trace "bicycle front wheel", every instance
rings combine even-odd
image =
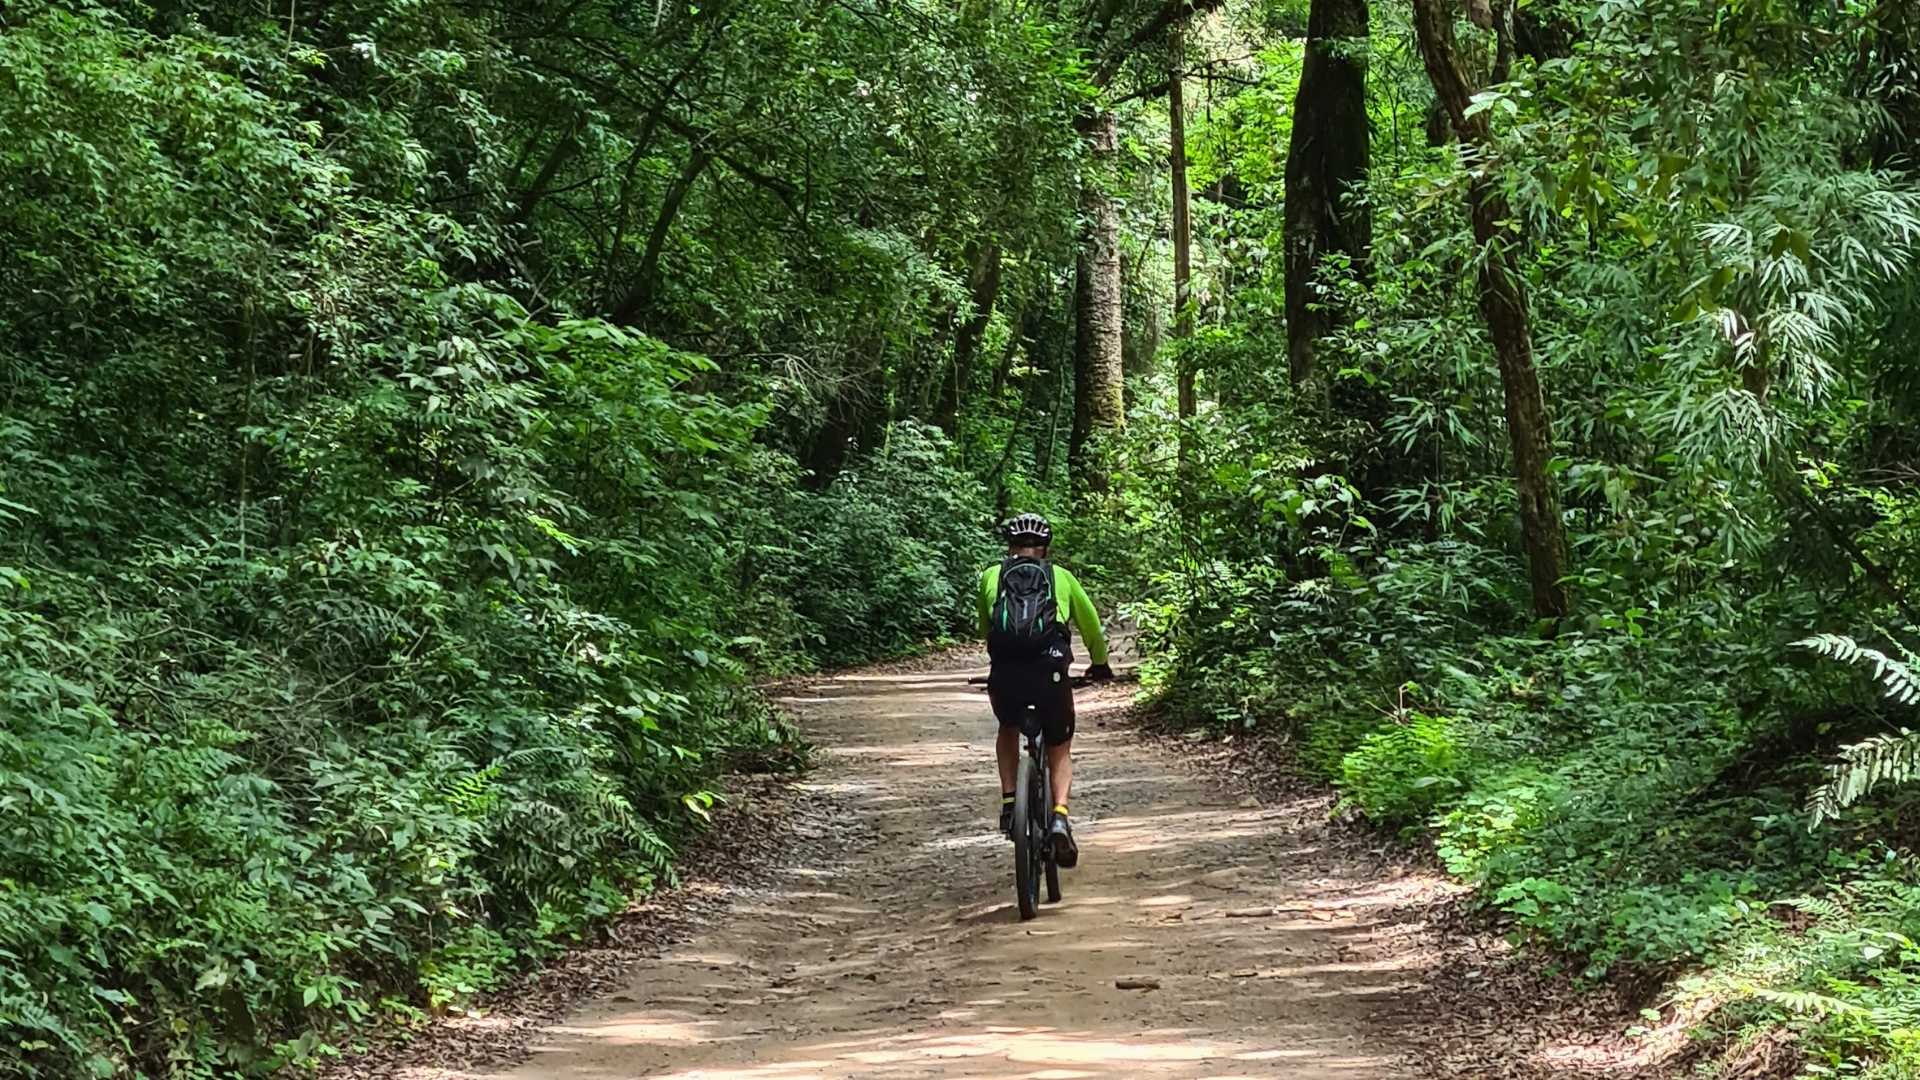
[[[1018,769],[1013,821],[1016,897],[1021,920],[1031,920],[1037,914],[1043,843],[1045,839],[1045,825],[1035,819],[1032,789],[1038,782],[1035,763],[1031,757],[1022,756]]]

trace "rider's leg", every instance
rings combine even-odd
[[[1000,689],[990,683],[988,692],[990,704],[998,726],[996,754],[1002,794],[1013,792],[1017,782],[1017,769],[1022,747],[1020,724],[1025,708],[1016,697],[1002,693]]]
[[[1070,683],[1063,682],[1056,689],[1045,732],[1049,770],[1051,775],[1053,804],[1057,807],[1067,805],[1072,779],[1071,747],[1076,728],[1074,702]]]
[[[1021,733],[1018,724],[1018,706],[1006,700],[990,686],[989,697],[998,726],[996,753],[1001,795],[999,811],[999,830],[1003,833],[1010,833],[1019,758],[1021,753]]]
[[[1071,740],[1057,745],[1047,745],[1048,765],[1051,780],[1053,805],[1058,806],[1068,805],[1072,776]]]
[[[1073,837],[1067,811],[1072,779],[1071,745],[1074,733],[1074,712],[1070,684],[1062,683],[1046,736],[1049,772],[1051,777],[1053,810],[1049,829],[1052,839],[1052,851],[1060,868],[1071,869],[1078,863],[1078,847]]]
[[[1003,724],[999,727],[996,748],[998,769],[1002,793],[1014,792],[1017,781],[1017,772],[1022,740],[1020,728]]]
[[[1054,858],[1062,869],[1073,869],[1078,863],[1078,848],[1073,836],[1066,807],[1072,780],[1071,739],[1064,742],[1048,744],[1047,749],[1052,786],[1053,804],[1049,827]]]

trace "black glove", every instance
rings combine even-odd
[[[1094,682],[1100,682],[1109,681],[1115,678],[1114,672],[1107,663],[1089,665],[1085,673],[1085,678]]]

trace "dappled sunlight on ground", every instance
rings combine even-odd
[[[814,827],[837,844],[837,858],[782,871],[779,886],[739,900],[719,926],[634,972],[627,985],[564,1023],[515,1075],[525,1080],[875,1078],[1298,1077],[1411,1078],[1365,1023],[1373,1003],[1419,989],[1421,957],[1367,953],[1372,913],[1401,901],[1394,881],[1370,882],[1323,855],[1301,806],[1245,804],[1172,768],[1129,735],[1091,722],[1123,707],[1130,690],[1114,686],[1081,692],[1073,806],[1084,865],[1064,875],[1065,899],[1023,924],[1013,910],[1011,848],[995,832],[994,726],[984,694],[965,685],[966,672],[856,674],[818,680],[793,696],[822,764],[804,785],[836,806],[833,820]]]
[[[1276,1068],[1315,1057],[1313,1050],[1280,1046],[1251,1047],[1215,1041],[1203,1030],[1187,1028],[1159,1029],[1116,1036],[1046,1027],[986,1026],[959,1031],[906,1034],[857,1033],[865,1037],[802,1043],[779,1055],[732,1064],[674,1067],[648,1074],[667,1080],[698,1080],[856,1076],[881,1078],[937,1075],[944,1077],[1189,1077],[1248,1075],[1247,1064],[1263,1063]],[[589,1034],[606,1046],[649,1045],[668,1051],[675,1042],[711,1047],[717,1040],[701,1027],[662,1018],[644,1018],[585,1030],[561,1027],[560,1034]],[[615,1075],[587,1062],[568,1062],[564,1042],[537,1054],[535,1063],[547,1076],[594,1078]],[[1379,1076],[1374,1059],[1356,1056],[1314,1062],[1315,1076]]]

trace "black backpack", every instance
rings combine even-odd
[[[1065,629],[1060,619],[1052,567],[1044,560],[1028,557],[1012,557],[1003,562],[999,576],[997,593],[991,609],[987,640],[990,658],[995,662],[1036,660],[1048,654],[1049,647],[1063,643]]]

